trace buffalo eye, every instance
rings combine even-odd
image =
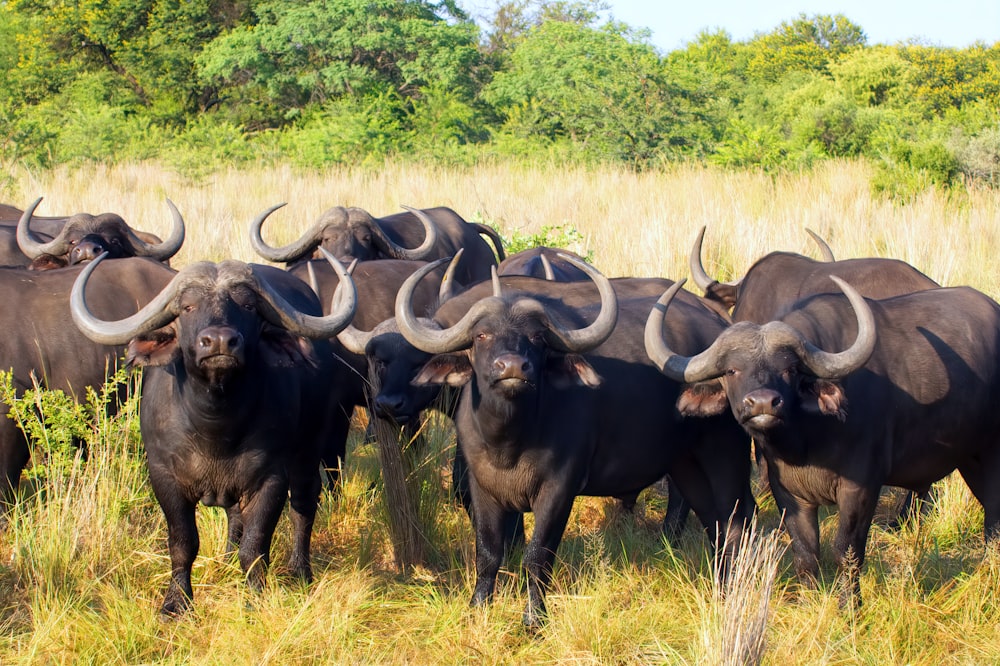
[[[196,307],[194,304],[188,304],[183,306],[183,311],[187,313],[189,313],[195,311]]]
[[[485,332],[480,332],[475,335],[475,340],[478,342],[484,342],[490,339],[491,335]]]
[[[797,372],[797,368],[793,366],[787,368],[781,372],[781,376],[784,381],[789,382],[796,376]]]
[[[724,373],[728,376],[734,376],[738,374],[740,372],[735,368],[728,368]]]

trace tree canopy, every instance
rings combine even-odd
[[[8,75],[0,80],[0,136],[5,158],[43,165],[81,160],[163,159],[179,164],[277,158],[312,166],[398,157],[466,162],[498,157],[620,163],[639,169],[677,160],[705,160],[732,166],[799,169],[819,159],[847,157],[873,160],[884,171],[886,183],[953,183],[965,177],[996,185],[1000,151],[1000,43],[957,49],[914,43],[870,45],[862,27],[841,15],[797,16],[747,41],[737,42],[724,32],[695,34],[684,47],[665,54],[651,46],[647,32],[606,18],[608,7],[599,0],[497,0],[490,16],[474,21],[457,0],[9,0],[0,4],[0,63]]]

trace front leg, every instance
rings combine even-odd
[[[284,477],[272,476],[265,480],[255,494],[241,501],[242,514],[244,519],[244,532],[239,549],[240,562],[250,588],[258,592],[263,588],[270,557],[270,547],[276,525],[288,496],[288,483]]]
[[[303,455],[289,469],[290,516],[293,527],[293,548],[289,560],[289,568],[296,577],[307,583],[312,582],[311,557],[310,553],[311,543],[311,535],[317,511],[322,484],[321,477],[317,472],[319,460],[314,456]]]
[[[227,518],[227,544],[225,552],[226,557],[231,556],[237,551],[241,540],[243,532],[243,520],[241,510],[238,503],[226,508]]]
[[[839,512],[838,525],[833,547],[839,574],[844,577],[847,584],[841,599],[841,605],[846,607],[852,604],[859,607],[861,602],[860,583],[860,571],[865,559],[866,545],[878,498],[880,486],[864,487],[842,482],[837,494]]]
[[[168,534],[168,547],[171,563],[171,576],[161,609],[161,616],[178,617],[191,609],[193,598],[193,591],[191,581],[192,566],[200,546],[195,517],[196,504],[185,499],[174,489],[161,487],[155,482],[152,487],[166,519]]]
[[[510,522],[509,511],[504,510],[494,499],[477,487],[474,478],[470,473],[468,478],[473,510],[473,525],[476,537],[476,583],[470,604],[475,607],[489,602],[495,589],[496,579],[505,551],[505,525]]]
[[[537,630],[544,624],[547,614],[545,603],[545,597],[551,578],[555,555],[562,538],[573,504],[574,496],[567,487],[559,486],[544,487],[531,505],[535,516],[535,524],[532,536],[525,549],[524,565],[528,578],[528,601],[523,617],[523,623],[529,630]]]
[[[809,587],[816,587],[819,575],[819,539],[818,508],[816,504],[807,503],[793,496],[781,483],[776,474],[771,473],[770,488],[779,507],[783,507],[783,521],[792,539],[793,562],[797,577],[801,583]]]

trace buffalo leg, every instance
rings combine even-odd
[[[166,497],[157,492],[157,497],[165,516],[168,532],[168,547],[171,563],[171,579],[161,609],[161,614],[167,616],[178,616],[190,609],[193,598],[193,591],[191,581],[191,574],[194,561],[200,546],[195,517],[195,504],[177,496]]]
[[[662,525],[662,532],[671,543],[675,543],[682,533],[689,514],[692,510],[692,506],[683,496],[676,482],[668,475],[665,479],[668,493],[668,502]]]
[[[995,466],[991,466],[988,473],[980,461],[960,466],[959,470],[972,493],[982,505],[984,510],[984,537],[988,545],[1000,541],[1000,486],[994,481],[998,478]]]
[[[29,461],[30,455],[27,441],[14,422],[6,418],[6,410],[2,410],[0,414],[3,423],[0,427],[0,436],[3,440],[0,444],[0,496],[0,516],[5,516],[15,502],[22,471]]]
[[[505,524],[508,520],[508,512],[476,489],[474,479],[470,477],[474,514],[473,522],[476,538],[476,580],[471,605],[478,606],[489,602],[495,589],[496,579],[504,555],[505,547],[504,540]]]
[[[308,583],[312,581],[311,559],[310,552],[311,536],[316,516],[321,488],[321,480],[316,471],[316,458],[311,456],[305,456],[304,459],[299,459],[291,467],[289,474],[290,504],[290,516],[293,528],[293,548],[289,560],[289,568],[296,577]]]
[[[771,490],[784,515],[783,521],[791,537],[794,569],[801,583],[814,588],[819,578],[819,540],[818,505],[801,502],[793,497],[772,474],[770,482]]]
[[[270,544],[279,518],[288,496],[288,485],[285,479],[278,477],[270,477],[262,485],[241,507],[244,520],[244,533],[240,544],[239,555],[240,562],[250,588],[259,592],[263,587],[270,557]]]
[[[530,629],[540,628],[546,619],[545,595],[551,579],[555,555],[564,533],[572,507],[574,496],[564,487],[545,488],[535,500],[532,507],[535,517],[535,524],[532,536],[525,549],[524,564],[528,579],[528,600],[523,617],[523,624]]]
[[[227,545],[225,553],[228,556],[236,552],[239,546],[243,532],[243,520],[241,510],[238,503],[227,508]]]
[[[864,563],[867,540],[877,503],[879,487],[860,487],[849,485],[842,485],[837,495],[839,513],[837,530],[833,547],[839,573],[846,578],[847,587],[841,600],[841,606],[847,606],[851,601],[858,607],[861,601],[860,588],[860,572]]]

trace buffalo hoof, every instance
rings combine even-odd
[[[178,591],[172,592],[167,593],[160,610],[160,619],[168,621],[178,619],[190,611],[193,607],[192,600],[182,593]]]

